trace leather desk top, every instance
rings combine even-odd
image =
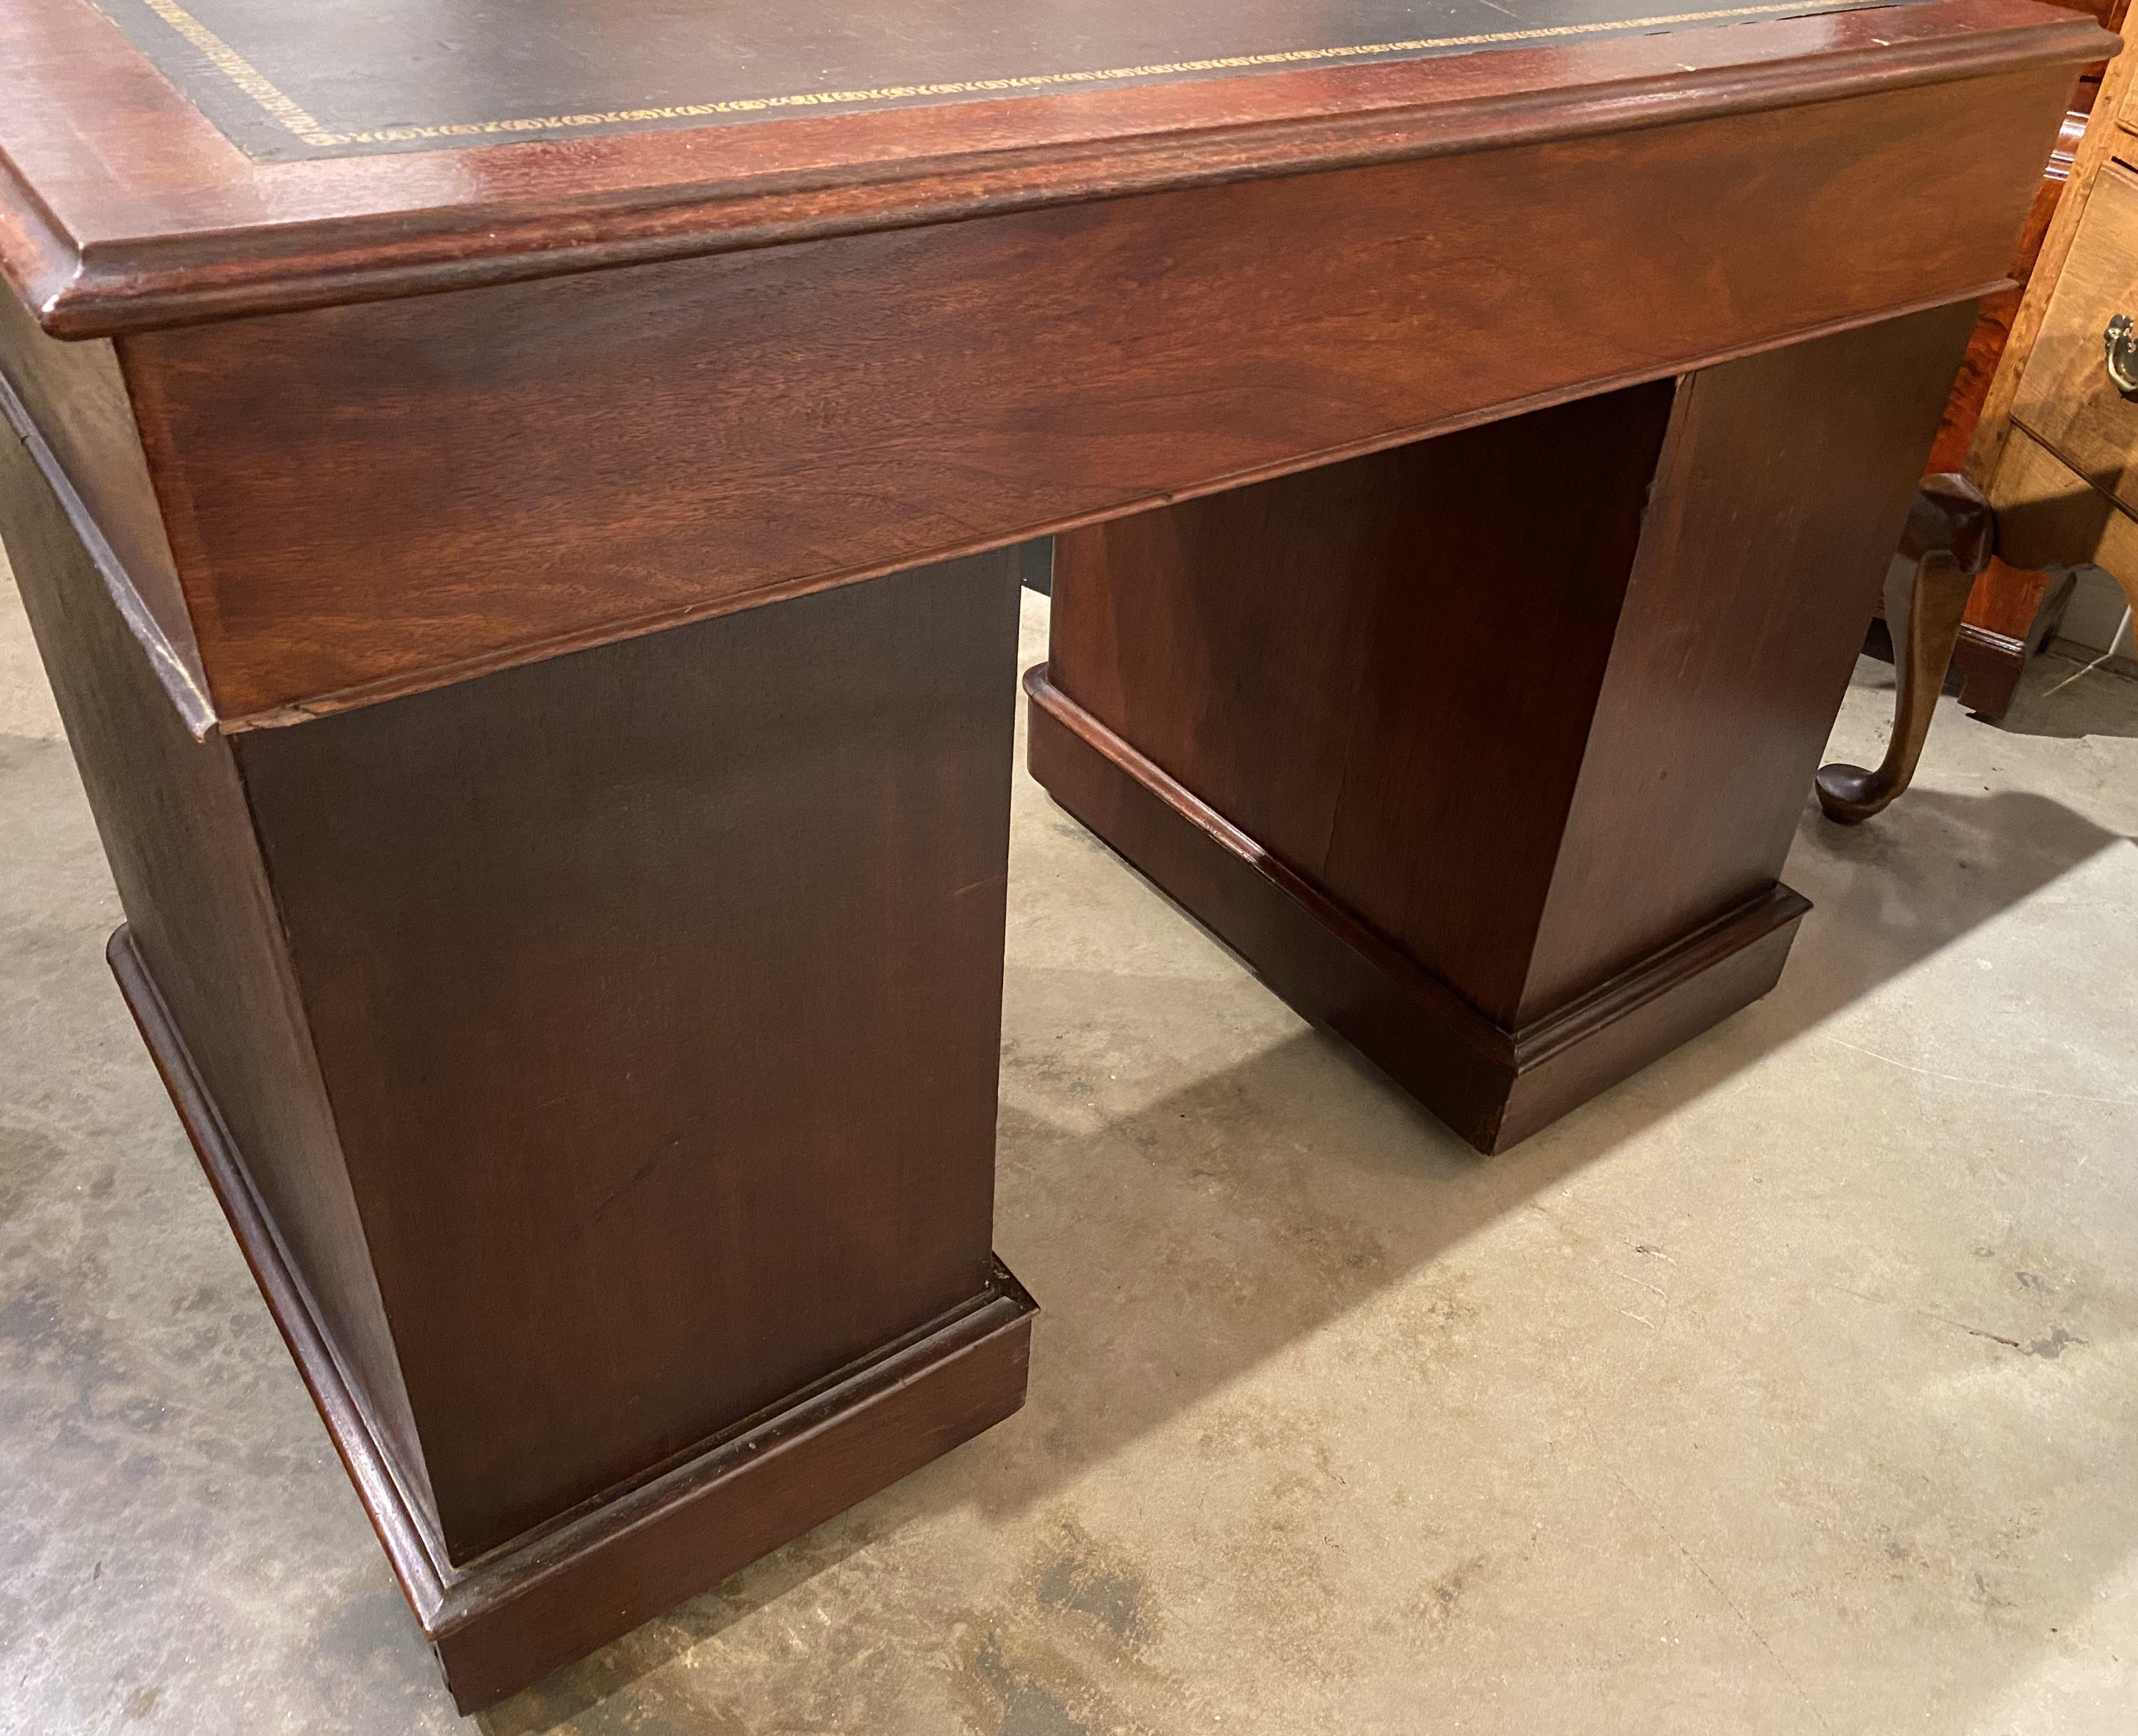
[[[1670,12],[1667,0],[1256,0],[1189,8],[1117,0],[803,0],[779,7],[730,0],[0,0],[0,273],[51,334],[76,338],[919,225],[1033,207],[1636,129],[2098,58],[2116,44],[2091,18],[2028,0],[1756,0]]]
[[[1646,34],[1848,10],[1874,0],[1233,0],[1221,6],[1155,6],[1133,0],[904,0],[767,6],[751,0],[613,0],[599,6],[484,0],[326,0],[296,7],[270,0],[95,0],[186,97],[253,158],[266,159],[495,144],[602,131],[735,124],[801,112],[923,105],[1492,50],[1617,34]]]

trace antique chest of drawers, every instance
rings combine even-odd
[[[1999,553],[2007,566],[2022,569],[2092,562],[2107,571],[2138,602],[2138,58],[2127,51],[2110,66],[2094,123],[2089,127],[1989,397],[1968,461],[1997,510]]]

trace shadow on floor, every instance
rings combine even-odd
[[[1838,828],[1808,803],[1788,876],[1815,905],[1774,993],[1510,1153],[1481,1159],[1337,1038],[1296,1027],[1252,1054],[1115,1114],[1096,1106],[1078,1054],[1130,1056],[1208,1020],[1208,983],[1010,965],[999,1148],[1005,1210],[997,1243],[1043,1304],[1026,1416],[751,1567],[710,1592],[482,1716],[486,1736],[531,1736],[574,1719],[903,1524],[969,1504],[997,1524],[1023,1515],[1189,1407],[1426,1265],[1448,1248],[1736,1075],[1921,960],[2119,841],[2116,836],[2049,799],[2016,792],[1973,796],[1918,789],[1870,827]],[[1434,1331],[1433,1299],[1423,1296],[1415,1329]],[[1069,1027],[1073,1042],[1018,1036]]]
[[[998,1513],[1036,1504],[1200,1398],[1741,1072],[1910,967],[2121,841],[2053,801],[2021,792],[1970,797],[1924,791],[1899,826],[1851,830],[1831,826],[1809,807],[1789,870],[1816,906],[1779,986],[1763,1001],[1505,1154],[1481,1158],[1338,1037],[1308,1031],[1086,1135],[1030,1115],[1013,1095],[1018,1056],[1008,1055],[1001,1162],[1044,1171],[1076,1205],[1048,1227],[1062,1250],[1041,1300],[1060,1314],[1106,1315],[1120,1354],[1049,1430],[1045,1456],[1034,1455],[984,1499]],[[1119,1294],[1123,1240],[1140,1241],[1179,1282]],[[1378,1113],[1363,1139],[1357,1105],[1364,1099]],[[1126,1212],[1102,1203],[1123,1187],[1132,1190]]]
[[[2010,734],[2057,739],[2081,739],[2091,736],[2138,739],[2138,680],[2105,665],[2105,660],[2078,661],[2058,652],[2044,652],[2031,661],[2009,713],[1993,727]]]

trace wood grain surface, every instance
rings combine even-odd
[[[1757,356],[1070,535],[1058,544],[1049,665],[1034,678],[1033,770],[1091,825],[1241,951],[1310,1017],[1327,1021],[1486,1149],[1522,1136],[1772,984],[1802,905],[1777,878],[1974,312],[1961,304]],[[1521,645],[1520,662],[1480,664],[1477,644]]]
[[[1134,198],[505,286],[123,336],[118,351],[141,422],[217,712],[240,726],[344,707],[690,618],[1109,517],[1927,304],[1971,297],[1999,279],[2061,115],[2067,72],[2057,67],[1621,134]]]
[[[2127,585],[2138,579],[2138,521],[2019,425],[2007,441],[2002,461],[1989,491],[1998,517],[2000,546],[2011,561],[2027,568],[2088,561],[2105,568]]]
[[[219,735],[196,740],[168,699],[110,597],[50,476],[40,475],[32,445],[0,428],[0,514],[9,556],[122,903],[134,918],[133,948],[158,973],[173,1030],[183,1031],[188,1068],[220,1105],[232,1136],[252,1160],[249,1183],[276,1225],[296,1280],[312,1296],[329,1355],[347,1368],[378,1431],[420,1502],[429,1499],[416,1431],[313,1043],[278,929],[279,918],[228,742]]]
[[[238,1234],[464,1705],[518,1685],[1007,1414],[1022,1396],[1031,1304],[989,1254],[1015,616],[1012,544],[1152,510],[1203,526],[1263,612],[1203,661],[1198,770],[1216,776],[1241,661],[1307,646],[1353,686],[1286,701],[1361,704],[1378,734],[1307,729],[1260,818],[1303,863],[1296,872],[1093,728],[1080,737],[1100,797],[1173,842],[1432,1071],[1452,1045],[1485,1143],[1506,1143],[1765,988],[1803,909],[1771,879],[1941,393],[1975,295],[1999,285],[2094,24],[2023,0],[1955,0],[1362,66],[1144,78],[1122,87],[329,160],[252,161],[81,0],[0,0],[0,267],[21,304],[0,324],[7,528],[132,924],[113,959]],[[1486,694],[1440,645],[1419,683],[1404,648],[1526,612],[1577,679],[1573,695]],[[1516,576],[1493,532],[1520,523],[1548,559]],[[1387,637],[1371,646],[1311,612],[1359,606]],[[1431,722],[1467,735],[1472,763],[1434,765]],[[206,696],[188,713],[155,645]],[[1447,469],[1396,448],[1442,434]],[[1468,903],[1472,937],[1430,905]]]
[[[1565,405],[1064,536],[1058,542],[1047,680],[1078,707],[1502,1027],[1514,1026],[1674,395],[1663,381]],[[1477,651],[1481,645],[1520,646],[1526,681]],[[1542,475],[1554,475],[1548,511],[1537,494]]]
[[[1892,550],[1897,547],[1943,402],[1974,318],[1971,307],[1946,308],[1711,370],[1688,383],[1651,503],[1521,1009],[1525,1019],[1563,1003],[1777,881]]]
[[[455,1694],[471,1711],[603,1642],[1011,1413],[1023,1400],[1032,1304],[988,1253],[1016,593],[1007,550],[265,736],[194,738],[158,682],[82,537],[85,522],[49,446],[34,432],[0,441],[0,516],[129,919],[111,959],[211,1179]]]
[[[2106,493],[2138,510],[2138,401],[2121,393],[2106,370],[2103,335],[2110,319],[2120,313],[2138,319],[2138,175],[2111,161],[2097,177],[2085,222],[2071,243],[2013,404],[2012,418]]]
[[[1340,1035],[1481,1153],[1505,1150],[1765,992],[1775,982],[1808,902],[1781,886],[1725,915],[1519,1033],[1498,1026],[1052,685],[1043,666],[1028,672],[1030,769],[1055,798],[1250,962],[1262,979],[1304,1017]]]
[[[984,1289],[989,1268],[994,1112],[1007,841],[1016,588],[1006,553],[914,573],[238,742],[237,758],[408,1385],[448,1553],[463,1561],[687,1447]]]
[[[12,296],[0,294],[0,391],[12,393],[27,432],[32,428],[51,452],[65,488],[81,501],[89,523],[110,553],[100,579],[123,590],[122,607],[134,630],[159,644],[151,647],[193,691],[194,710],[206,710],[205,684],[191,622],[124,380],[110,340],[66,343],[46,335]]]
[[[2087,119],[2082,113],[2067,113],[2049,162],[2027,216],[2009,271],[2013,286],[1984,297],[1927,465],[1931,474],[1960,472],[2022,302],[2024,287],[2037,266],[2057,206],[2067,186]]]
[[[51,329],[77,336],[223,314],[393,295],[1236,179],[1473,149],[1484,143],[1571,137],[2053,65],[2063,80],[2113,45],[2091,20],[2023,0],[1956,0],[1420,61],[1150,83],[1106,90],[773,121],[716,132],[668,131],[299,163],[254,163],[191,105],[85,0],[0,0],[0,271]]]
[[[1962,472],[1994,496],[2002,452],[2012,429],[2014,400],[2027,371],[2048,305],[2104,170],[2113,158],[2121,130],[2109,122],[2124,111],[2138,86],[2138,59],[2128,51],[2128,41],[2138,27],[2138,14],[2126,9],[2119,30],[2125,50],[2109,61],[2094,94],[2093,104],[2104,124],[2087,126],[2075,153],[2004,346],[1987,391]]]
[[[988,1289],[1015,607],[1007,552],[898,577],[288,730],[196,742],[158,688],[24,441],[6,441],[8,540],[146,970],[353,1386],[445,1563],[466,1563],[764,1408]]]
[[[441,1556],[427,1517],[413,1507],[376,1422],[329,1346],[315,1301],[295,1271],[128,926],[120,926],[108,948],[111,967],[270,1310],[291,1352],[461,1711],[471,1714],[612,1640],[1017,1412],[1025,1397],[1034,1302],[998,1262],[979,1297],[727,1432],[665,1470],[461,1569]]]

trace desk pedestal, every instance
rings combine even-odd
[[[212,1183],[461,1707],[472,1710],[617,1636],[935,1457],[1022,1404],[1032,1303],[989,1251],[1017,600],[1008,552],[944,563],[279,729],[194,740],[155,682],[55,490],[18,440],[2,440],[0,487],[17,571],[130,922],[113,941],[111,963]]]
[[[1504,1149],[1769,989],[1808,905],[1778,879],[1972,317],[1962,305],[1593,397],[1063,536],[1058,544],[1049,664],[1029,675],[1032,771],[1065,806],[1240,953],[1302,1014],[1337,1030],[1482,1151]]]

